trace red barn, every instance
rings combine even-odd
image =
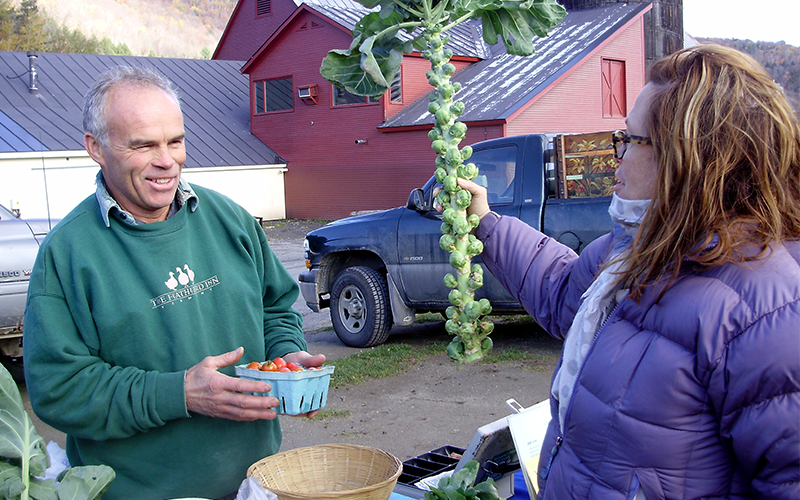
[[[355,96],[335,88],[320,76],[319,66],[329,50],[349,47],[352,40],[350,30],[368,10],[348,0],[313,0],[300,5],[270,34],[254,54],[238,53],[236,57],[248,58],[242,69],[251,82],[251,132],[286,160],[286,217],[336,219],[358,211],[391,208],[405,203],[410,190],[423,184],[434,171],[434,155],[427,136],[434,119],[427,111],[427,93],[431,90],[424,75],[429,63],[416,54],[406,56],[391,90],[377,101]],[[465,102],[466,110],[460,119],[470,127],[463,145],[491,138],[527,133],[580,133],[624,128],[624,118],[645,81],[644,16],[651,4],[617,3],[593,9],[570,11],[566,19],[545,38],[536,41],[536,54],[529,57],[509,56],[501,43],[492,47],[483,43],[479,22],[467,22],[452,32],[450,45],[458,71],[452,79],[463,84],[455,99]],[[241,0],[216,51],[217,57],[230,52],[239,39],[256,37],[238,16],[265,0]],[[292,0],[271,0],[271,9],[283,8]],[[240,29],[247,37],[233,36]]]

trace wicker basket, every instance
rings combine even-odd
[[[289,450],[263,459],[252,465],[247,472],[247,476],[257,478],[265,488],[275,493],[280,500],[325,500],[329,499],[352,500],[388,500],[402,471],[402,463],[391,454],[374,448],[343,444],[326,444]]]

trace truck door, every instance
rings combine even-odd
[[[427,210],[421,211],[408,210],[400,217],[398,232],[398,249],[399,275],[408,298],[415,307],[430,305],[437,309],[442,309],[449,305],[448,296],[449,290],[443,283],[444,274],[454,271],[449,263],[449,254],[438,246],[441,235],[441,213],[432,209],[432,191],[439,186],[432,178],[423,189]],[[468,161],[475,163],[480,172],[474,181],[487,187],[490,207],[499,214],[519,216],[521,181],[516,174],[518,165],[522,160],[522,149],[516,143],[504,141],[494,146],[476,149]],[[504,304],[519,307],[517,303],[487,270],[484,275],[484,285],[476,294],[477,298],[488,297],[497,310],[501,310]],[[480,255],[473,262],[481,263]]]

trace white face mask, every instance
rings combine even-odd
[[[640,223],[652,201],[648,199],[644,200],[630,200],[621,198],[614,193],[608,210],[613,222],[619,224],[625,228],[626,233],[632,237],[638,229]]]

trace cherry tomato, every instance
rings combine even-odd
[[[272,361],[278,368],[279,369],[286,366],[286,362],[282,357],[278,357],[272,360]]]
[[[288,368],[292,371],[304,371],[304,368],[292,362],[288,362],[287,361],[286,366]]]
[[[284,366],[280,368],[279,367],[278,372],[291,372],[291,370],[286,366]]]
[[[260,369],[262,371],[278,371],[278,367],[272,361],[268,361],[263,363]]]
[[[261,364],[255,361],[250,363],[247,366],[248,369],[254,369],[258,370],[261,368]]]

